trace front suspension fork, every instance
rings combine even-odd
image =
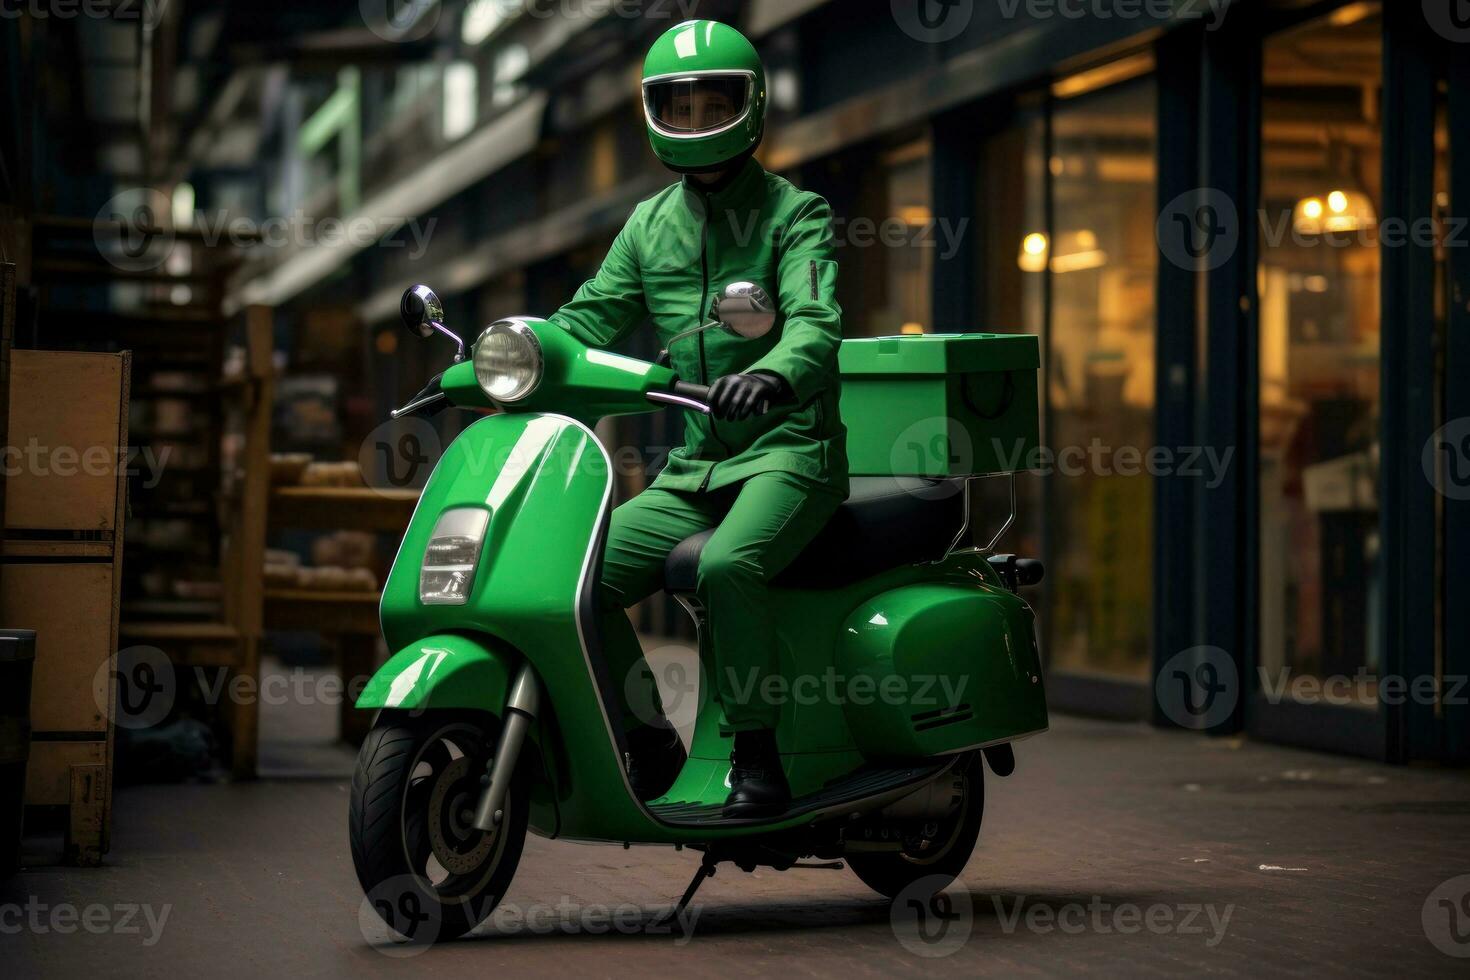
[[[493,757],[487,765],[486,787],[480,798],[472,824],[476,829],[487,832],[496,829],[504,818],[505,798],[530,726],[538,713],[540,696],[539,685],[529,663],[522,663],[508,696],[499,740]]]

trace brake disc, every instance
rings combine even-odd
[[[469,756],[462,756],[445,767],[437,777],[429,801],[428,826],[432,853],[441,866],[452,875],[467,875],[477,871],[494,850],[498,831],[482,832],[473,827],[473,817],[479,786],[477,770]]]

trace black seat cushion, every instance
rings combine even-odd
[[[826,525],[790,566],[774,579],[773,584],[790,588],[833,588],[849,584],[896,566],[941,559],[961,528],[964,518],[964,496],[961,482],[907,477],[852,477],[849,496]],[[672,592],[691,592],[695,590],[700,553],[715,531],[709,529],[686,538],[667,556],[664,572],[665,588]]]

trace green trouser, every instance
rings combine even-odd
[[[713,694],[725,711],[722,733],[776,727],[780,705],[761,698],[762,681],[776,668],[775,637],[767,606],[767,582],[791,563],[829,519],[844,497],[839,491],[783,472],[764,472],[722,489],[691,492],[649,488],[613,512],[603,564],[604,639],[614,686],[626,697],[629,728],[652,721],[646,706],[659,705],[637,638],[623,610],[662,588],[664,559],[678,543],[697,532],[719,526],[701,553],[697,574],[697,594],[706,611]]]

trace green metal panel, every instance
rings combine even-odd
[[[882,593],[862,604],[846,621],[837,662],[841,675],[866,679],[875,697],[848,699],[844,709],[860,750],[869,759],[921,757],[971,748],[1046,730],[1048,717],[1032,612],[1022,600],[1005,589],[957,577],[941,581],[915,583]]]
[[[412,643],[397,652],[377,672],[363,690],[356,703],[357,708],[418,710],[455,708],[497,711],[504,705],[514,669],[520,657],[513,651],[506,650],[489,637],[479,639],[453,634],[440,634]]]

